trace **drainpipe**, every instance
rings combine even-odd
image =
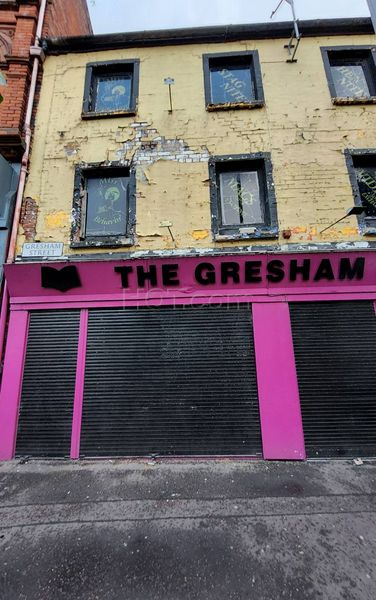
[[[34,57],[33,68],[24,125],[25,141],[25,151],[22,159],[19,183],[18,187],[11,235],[8,250],[7,263],[13,262],[15,254],[16,241],[20,217],[23,195],[25,187],[30,151],[31,139],[31,120],[34,103],[37,80],[39,68],[39,61],[42,57],[43,52],[39,44],[40,39],[42,34],[42,30],[46,11],[47,0],[41,0],[34,47],[33,45],[30,50],[30,55]]]
[[[35,96],[40,60],[43,60],[43,51],[40,46],[39,41],[42,35],[43,26],[46,12],[47,0],[41,0],[40,5],[36,32],[34,44],[30,49],[30,56],[34,57],[32,74],[28,97],[24,126],[25,142],[25,151],[22,158],[20,174],[16,198],[12,227],[8,248],[7,263],[13,263],[15,256],[16,242],[20,218],[23,197],[28,169],[30,153],[32,131],[31,130],[31,122]],[[3,293],[0,316],[0,360],[2,359],[4,347],[8,308],[8,288],[6,280],[4,279]]]

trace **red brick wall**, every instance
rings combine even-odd
[[[5,62],[1,67],[8,84],[0,87],[0,91],[4,99],[0,106],[0,150],[7,158],[16,159],[22,152],[22,129],[26,106],[31,72],[31,63],[28,50],[34,42],[38,13],[38,2],[21,3],[0,11],[0,29],[12,32],[12,42],[11,53],[5,55]]]
[[[39,0],[10,0],[0,11],[0,30],[3,34],[2,52],[0,50],[0,68],[7,80],[7,85],[0,87],[0,92],[4,99],[0,106],[0,153],[10,160],[19,160],[23,153],[22,139],[23,135],[23,126],[32,68],[32,60],[29,55],[30,46],[34,43],[39,9]],[[87,35],[92,33],[91,25],[86,0],[48,0],[43,36]],[[9,40],[12,41],[9,49]]]
[[[93,34],[86,0],[49,0],[45,24],[43,32],[44,37],[66,36],[83,35],[88,35]]]

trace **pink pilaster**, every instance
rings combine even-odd
[[[305,460],[304,439],[298,385],[295,364],[289,310],[288,304],[284,302],[276,303],[257,303],[252,306],[258,389],[263,451],[264,459],[299,460]]]
[[[70,457],[73,459],[78,459],[80,451],[80,440],[83,402],[84,384],[86,357],[87,336],[88,318],[88,309],[81,309],[78,348],[75,389],[74,404],[72,428],[71,447]]]
[[[28,311],[19,311],[11,312],[9,322],[1,390],[0,395],[0,460],[9,460],[13,458],[15,451],[19,406],[22,387],[23,374],[28,330]]]

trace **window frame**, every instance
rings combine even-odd
[[[345,149],[344,151],[345,159],[349,174],[350,183],[352,188],[354,203],[355,206],[363,206],[361,195],[358,183],[356,169],[359,168],[354,165],[354,157],[374,157],[375,161],[375,168],[376,166],[376,148],[366,149]],[[363,214],[357,216],[359,231],[361,235],[376,235],[376,217],[367,217],[364,212]]]
[[[270,153],[259,152],[250,154],[230,155],[213,156],[209,159],[210,201],[213,239],[216,242],[237,240],[258,239],[273,239],[278,238],[279,232],[276,199],[273,179],[272,174],[272,165]],[[221,222],[221,199],[219,181],[220,173],[226,172],[229,167],[241,167],[243,171],[247,171],[247,167],[252,167],[252,163],[255,167],[248,170],[258,171],[262,171],[263,182],[264,186],[262,199],[264,214],[268,212],[268,223],[263,223],[252,225],[247,224],[241,225],[223,225]]]
[[[223,110],[244,109],[260,108],[265,105],[265,101],[262,82],[262,76],[259,58],[259,54],[257,50],[247,51],[220,53],[203,54],[203,61],[204,85],[206,110],[209,111]],[[255,100],[248,102],[213,103],[211,96],[211,80],[210,75],[211,67],[210,62],[226,62],[226,58],[230,64],[232,59],[239,59],[244,60],[245,66],[248,62],[251,73],[251,76],[254,83],[256,98]]]
[[[120,162],[113,162],[105,165],[101,163],[80,164],[75,166],[72,218],[71,237],[70,248],[76,248],[110,247],[129,246],[133,246],[135,241],[136,207],[136,182],[135,169]],[[128,192],[128,205],[126,227],[126,231],[125,235],[96,235],[86,236],[87,181],[90,177],[95,178],[101,173],[105,176],[118,172],[117,176],[121,176],[126,172],[126,176],[129,177]]]
[[[361,104],[376,104],[376,46],[370,45],[360,45],[358,46],[341,46],[321,47],[323,62],[329,89],[333,104],[338,105]],[[363,97],[359,98],[352,96],[347,97],[337,96],[331,69],[332,65],[330,61],[331,55],[335,55],[338,52],[337,60],[348,54],[350,60],[353,55],[354,60],[358,60],[365,57],[374,71],[374,78],[370,84],[370,76],[365,72],[366,81],[369,89],[375,93],[367,97]]]
[[[139,59],[121,59],[121,60],[87,63],[86,68],[82,113],[81,115],[82,119],[114,118],[115,117],[134,116],[137,111],[137,107],[139,88]],[[122,66],[126,72],[132,71],[132,77],[130,103],[129,109],[124,109],[113,111],[97,111],[93,110],[91,96],[94,77],[106,69],[108,66],[110,70],[115,72],[113,73],[121,72]]]

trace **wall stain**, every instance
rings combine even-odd
[[[192,238],[196,240],[201,240],[207,238],[209,235],[209,231],[207,230],[193,230],[191,233]]]
[[[52,229],[59,229],[65,226],[68,226],[70,221],[70,216],[64,211],[60,210],[49,214],[45,216],[45,224],[47,228]]]

